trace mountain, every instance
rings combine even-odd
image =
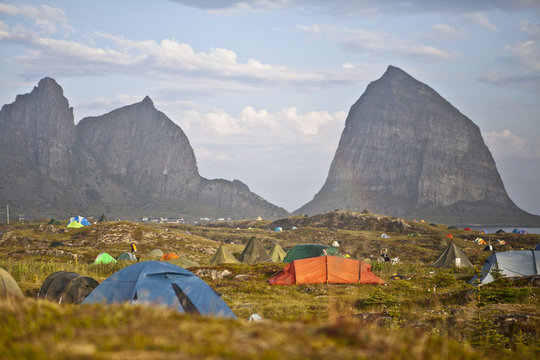
[[[75,126],[73,113],[61,87],[52,78],[43,78],[30,94],[18,95],[14,103],[3,106],[0,112],[0,183],[0,203],[7,203],[18,212],[35,216],[62,217],[78,213],[108,213],[115,216],[140,216],[144,215],[173,216],[250,218],[258,215],[268,218],[276,218],[287,215],[287,211],[271,204],[249,190],[248,186],[238,180],[228,181],[221,179],[209,180],[200,176],[193,150],[185,133],[163,113],[157,110],[149,96],[139,103],[120,108],[101,116],[84,118]]]
[[[484,142],[478,127],[434,90],[397,67],[389,66],[381,78],[369,84],[365,92],[351,108],[325,183],[312,200],[295,212],[314,214],[336,209],[361,210],[365,208],[372,212],[412,219],[416,218],[448,223],[511,224],[540,224],[540,217],[532,215],[518,208],[507,194],[491,154]]]

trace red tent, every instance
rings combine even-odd
[[[295,260],[289,264],[278,274],[267,281],[272,285],[287,285],[317,283],[338,284],[355,283],[384,284],[384,281],[371,272],[371,265],[356,260],[332,256],[322,256],[317,257]]]

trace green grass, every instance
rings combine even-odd
[[[467,284],[475,269],[436,269],[429,266],[441,251],[438,244],[447,232],[446,227],[422,224],[414,229],[421,235],[410,239],[405,234],[389,233],[391,239],[380,239],[380,231],[360,231],[319,228],[302,228],[277,233],[260,229],[236,226],[204,227],[182,225],[136,224],[125,222],[110,222],[56,234],[35,231],[36,224],[15,224],[0,229],[10,233],[10,241],[0,244],[0,266],[12,274],[27,297],[22,301],[0,300],[0,353],[3,358],[175,358],[179,354],[186,358],[430,358],[453,359],[496,358],[538,358],[540,336],[540,288],[529,281],[501,281],[482,287],[480,291]],[[147,306],[80,306],[36,300],[36,294],[46,277],[57,270],[71,271],[94,278],[100,282],[129,263],[98,265],[90,264],[97,254],[105,250],[115,257],[128,249],[133,238],[144,261],[144,254],[155,248],[168,252],[173,251],[201,263],[201,277],[217,291],[241,320],[233,321],[185,316],[166,309]],[[266,280],[283,268],[284,264],[207,266],[212,254],[222,241],[233,242],[226,247],[237,255],[253,235],[269,247],[274,241],[285,247],[303,243],[328,243],[338,239],[344,251],[361,258],[377,256],[382,247],[388,247],[391,257],[400,256],[398,264],[372,262],[372,271],[388,282],[386,286],[360,284],[346,285],[317,284],[293,286],[270,286]],[[459,246],[480,265],[489,254],[469,239],[476,235],[460,230],[452,230]],[[512,236],[506,238],[517,247],[529,248],[539,242],[538,235]],[[256,312],[268,321],[256,324],[243,321]],[[204,274],[227,270],[231,273],[218,280]],[[67,246],[52,249],[48,245],[56,240]],[[394,274],[402,275],[408,280],[391,280]]]

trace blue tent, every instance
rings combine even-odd
[[[74,216],[76,217],[71,217],[69,222],[68,224],[72,223],[73,222],[77,222],[84,226],[92,225],[91,224],[85,217],[79,216]]]
[[[236,316],[214,290],[201,279],[189,271],[168,262],[152,261],[146,261],[131,265],[113,274],[93,290],[84,301],[83,304],[100,303],[119,303],[128,302],[137,304],[141,303],[148,304],[159,304],[175,308],[180,312],[235,318]]]

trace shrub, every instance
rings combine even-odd
[[[450,273],[442,272],[437,274],[436,274],[433,280],[435,285],[438,287],[445,287],[449,286],[457,284],[456,283],[456,279],[454,275]]]
[[[480,297],[484,303],[519,303],[525,301],[532,291],[528,288],[504,288],[498,289],[484,288],[480,290]]]

